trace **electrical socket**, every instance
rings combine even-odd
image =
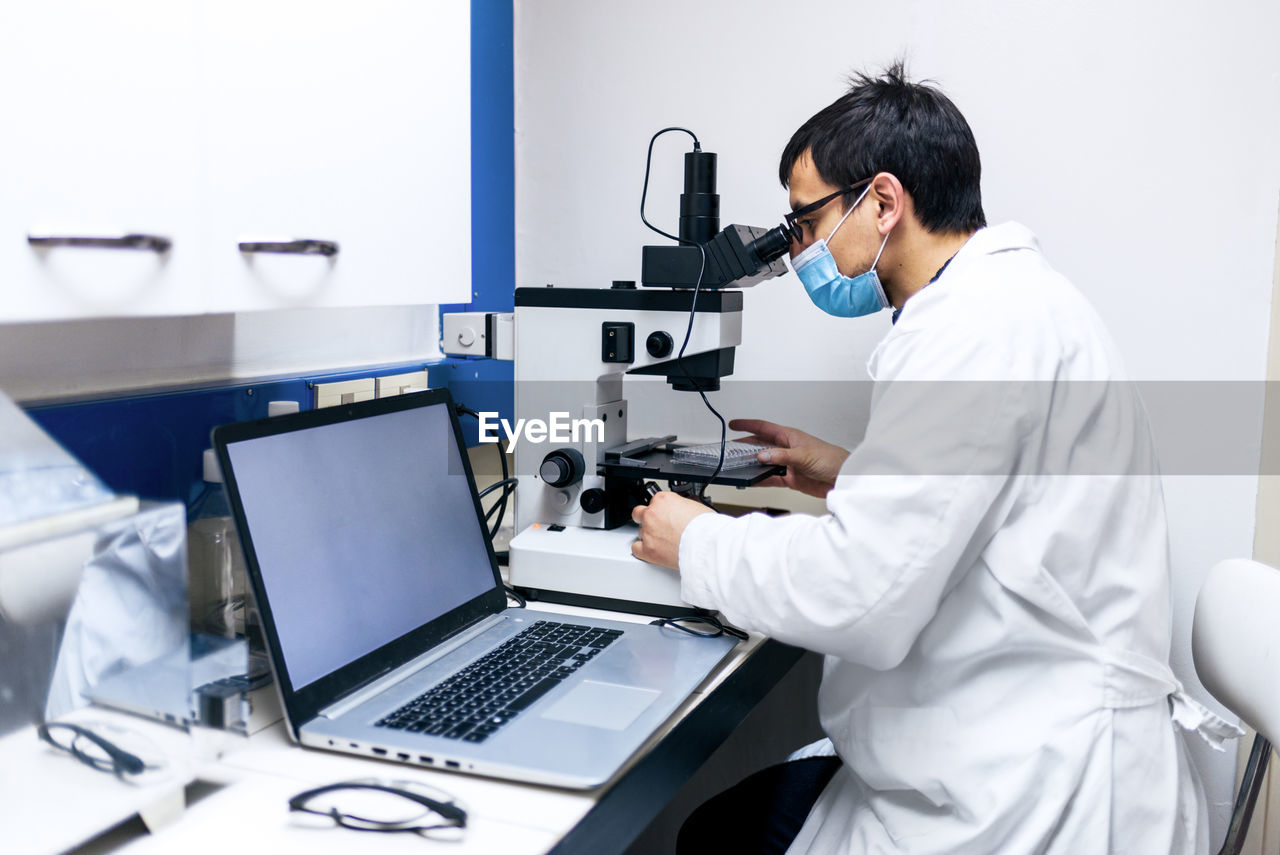
[[[412,392],[424,391],[429,389],[427,368],[417,371],[390,375],[374,378],[375,384],[376,397],[381,398],[395,396]]]
[[[376,390],[374,378],[363,378],[363,379],[325,383],[315,383],[314,388],[314,408],[318,409],[326,407],[359,402],[373,399],[376,394]]]

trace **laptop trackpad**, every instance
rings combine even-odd
[[[550,719],[614,730],[624,730],[662,693],[655,690],[591,681],[584,681],[550,706],[541,716]]]

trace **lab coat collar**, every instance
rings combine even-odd
[[[947,284],[963,277],[970,267],[981,262],[985,257],[1005,252],[1022,250],[1040,253],[1040,247],[1036,237],[1027,227],[1015,222],[1008,222],[994,226],[984,227],[975,232],[957,252],[936,280],[914,294],[898,312],[899,316],[871,353],[866,364],[867,371],[873,379],[877,376],[877,367],[880,355],[887,344],[910,327],[897,321],[911,310],[918,310],[932,300],[944,299]]]
[[[975,232],[957,253],[943,278],[955,276],[982,257],[1015,250],[1028,250],[1040,253],[1040,245],[1034,234],[1027,227],[1015,222],[1008,222],[994,226],[984,227]]]
[[[1010,251],[1025,250],[1040,253],[1040,246],[1036,237],[1027,227],[1015,222],[1008,222],[996,226],[984,227],[976,231],[958,251],[938,277],[928,287],[917,292],[902,308],[903,313],[914,302],[926,298],[940,285],[964,275],[965,271],[984,257]]]

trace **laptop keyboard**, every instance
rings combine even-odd
[[[378,721],[379,726],[478,743],[485,740],[622,635],[623,631],[540,620],[454,675]]]

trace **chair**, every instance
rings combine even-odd
[[[1280,570],[1250,560],[1232,559],[1213,566],[1197,596],[1193,620],[1192,647],[1195,669],[1203,685],[1214,697],[1257,731],[1220,855],[1239,855],[1265,775],[1271,751],[1271,736],[1280,736],[1280,680],[1275,679],[1280,668]]]

